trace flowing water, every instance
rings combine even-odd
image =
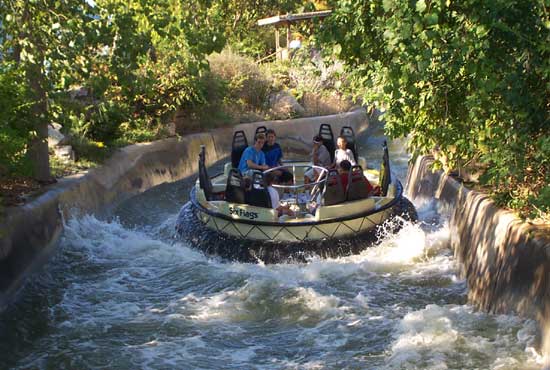
[[[407,225],[396,235],[386,235],[381,244],[358,255],[334,259],[312,259],[308,263],[268,265],[227,262],[207,256],[174,238],[174,225],[180,207],[185,203],[191,180],[157,187],[122,204],[109,220],[86,216],[68,220],[60,247],[45,269],[32,278],[20,294],[19,301],[0,316],[0,368],[39,369],[396,369],[539,369],[542,360],[535,350],[536,324],[514,316],[492,315],[476,311],[465,302],[466,284],[457,275],[457,267],[449,246],[449,230],[434,201],[429,199],[417,205],[421,222]],[[393,168],[404,180],[408,158],[399,141],[390,144]],[[383,138],[378,134],[362,141],[361,152],[377,163]]]

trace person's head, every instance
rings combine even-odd
[[[266,136],[267,144],[271,146],[275,144],[276,139],[276,135],[274,130],[272,129],[268,129],[266,132]]]
[[[263,133],[259,133],[255,135],[255,146],[258,148],[264,147],[263,146],[266,140],[265,134]]]
[[[347,139],[343,136],[339,136],[337,139],[337,145],[338,149],[340,149],[345,150],[347,147]]]
[[[267,186],[271,186],[274,182],[276,178],[274,173],[272,172],[267,172],[264,177],[265,185]]]
[[[316,147],[320,147],[318,146],[322,145],[323,141],[320,135],[317,135],[313,137],[313,146]]]
[[[350,161],[346,160],[344,160],[340,162],[339,167],[341,173],[348,173],[351,169],[351,165]]]

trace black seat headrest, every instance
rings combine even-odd
[[[245,191],[243,182],[243,178],[238,170],[233,168],[229,171],[227,180],[225,196],[226,196],[226,201],[232,203],[238,203],[245,204]]]
[[[319,132],[318,134],[322,139],[323,140],[323,144],[327,149],[328,150],[331,157],[331,161],[334,161],[335,151],[336,147],[334,139],[334,135],[331,126],[328,124],[321,124],[319,128]]]
[[[231,160],[233,168],[237,168],[239,164],[242,154],[248,146],[248,142],[244,131],[240,130],[234,133],[232,143]]]
[[[266,126],[260,126],[256,128],[255,132],[255,136],[260,133],[266,134],[267,130]]]

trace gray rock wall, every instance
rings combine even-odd
[[[468,283],[468,301],[483,310],[496,313],[506,313],[515,312],[521,315],[537,319],[541,324],[541,328],[545,329],[550,319],[550,226],[535,225],[523,222],[512,213],[499,208],[485,195],[475,191],[469,190],[457,181],[440,171],[433,173],[429,168],[434,159],[430,157],[419,157],[409,171],[407,182],[407,192],[412,199],[436,197],[444,212],[450,216],[451,240],[452,247],[461,267],[461,273]]]
[[[8,209],[5,217],[0,220],[0,310],[11,299],[24,280],[25,276],[43,264],[54,249],[63,229],[62,219],[81,213],[101,214],[108,211],[124,200],[162,183],[176,181],[195,174],[201,145],[206,145],[207,163],[211,164],[228,156],[230,152],[233,130],[244,130],[251,141],[256,128],[262,125],[275,129],[283,149],[304,154],[310,151],[312,137],[316,134],[321,123],[330,123],[336,136],[344,125],[353,127],[357,134],[368,128],[368,120],[365,110],[358,110],[353,112],[321,117],[313,117],[291,120],[262,122],[239,125],[233,128],[215,130],[209,133],[192,134],[181,138],[171,138],[150,143],[136,144],[120,150],[101,167],[93,170],[86,174],[65,178],[49,188],[45,193],[23,206]]]

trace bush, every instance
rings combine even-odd
[[[241,56],[235,53],[230,49],[225,49],[220,53],[216,53],[209,56],[210,67],[212,74],[225,82],[227,86],[226,104],[237,104],[241,106],[243,110],[250,109],[256,110],[264,108],[271,90],[271,83],[252,59],[248,57]]]
[[[26,155],[27,147],[32,134],[31,131],[32,125],[30,117],[30,101],[28,88],[24,83],[23,72],[19,70],[13,65],[5,63],[0,66],[0,175],[4,173],[8,175],[31,175],[32,169],[31,165]]]

